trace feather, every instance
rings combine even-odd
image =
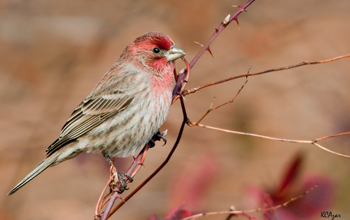
[[[57,159],[60,154],[55,154],[57,155],[46,158],[37,165],[33,171],[32,171],[19,183],[10,191],[9,191],[8,195],[10,195],[14,193],[30,181],[46,169],[55,163]]]
[[[133,99],[132,97],[123,97],[115,102],[114,105],[110,105],[106,108],[102,108],[100,109],[93,103],[101,102],[102,104],[106,100],[102,98],[97,98],[101,101],[97,101],[87,102],[88,106],[84,106],[84,101],[83,105],[79,105],[81,110],[78,112],[75,110],[72,115],[73,115],[67,122],[63,128],[60,137],[54,143],[50,145],[46,151],[48,157],[64,146],[69,143],[76,140],[76,139],[90,131],[103,123],[113,116],[115,115],[129,106]],[[95,105],[98,108],[93,108]]]

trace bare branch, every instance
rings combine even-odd
[[[200,86],[184,91],[183,96],[186,96],[197,91],[207,87],[220,84],[226,82],[236,79],[240,78],[245,77],[260,75],[267,73],[285,70],[291,69],[307,65],[323,64],[326,63],[331,62],[345,58],[349,58],[350,54],[345,54],[347,55],[340,56],[325,60],[315,61],[307,62],[309,61],[304,61],[300,63],[288,66],[266,70],[260,72],[244,74],[236,76],[214,82],[213,82]]]
[[[259,212],[266,211],[275,210],[279,208],[288,206],[290,203],[305,196],[307,194],[314,190],[318,187],[318,184],[306,191],[302,194],[292,198],[286,202],[283,203],[272,207],[263,208],[253,209],[254,210],[239,211],[235,210],[231,211],[224,211],[208,212],[204,212],[181,219],[182,220],[188,220],[197,218],[205,216],[226,214],[224,215],[230,214],[239,215],[243,215],[243,216],[248,213]]]
[[[239,215],[246,217],[250,220],[261,220],[257,218],[246,213],[237,214],[233,214],[231,213],[227,216],[226,220],[230,220],[231,218],[236,216]],[[230,211],[234,211],[236,210],[235,207],[231,206],[230,209]]]
[[[189,125],[190,127],[198,125],[210,112],[215,110],[228,104],[232,103],[240,93],[243,89],[247,83],[248,81],[248,77],[246,77],[246,79],[244,83],[233,98],[230,100],[226,102],[215,107],[212,107],[214,99],[212,102],[210,107],[204,115],[195,123],[189,123]]]
[[[315,142],[319,142],[318,141],[330,138],[337,137],[350,134],[350,131],[346,132],[345,132],[333,135],[326,136],[315,139]]]
[[[250,133],[236,131],[220,128],[206,125],[200,124],[198,124],[191,122],[191,124],[201,127],[205,128],[219,131],[229,133],[243,135],[257,137],[265,139],[273,140],[278,141],[293,143],[304,144],[311,144],[316,146],[321,149],[333,154],[347,158],[350,158],[350,155],[347,155],[336,152],[328,149],[317,143],[316,143],[318,139],[312,140],[304,140],[286,139],[273,137],[262,135]],[[337,135],[333,135],[333,137],[339,136],[341,135],[350,134],[350,132],[345,132]],[[319,139],[324,139],[326,138],[324,137],[323,137]],[[330,137],[331,136],[326,136],[326,137]]]
[[[102,200],[104,193],[105,195],[105,192],[109,186],[110,182],[112,181],[112,177],[111,177],[104,188],[100,195],[100,196],[96,205],[95,211],[95,215],[94,219],[96,220],[101,218],[101,215],[100,215],[102,207],[103,207],[103,198]]]

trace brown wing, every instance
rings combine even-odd
[[[125,93],[121,91],[116,90],[110,94],[105,95],[98,97],[89,97],[84,100],[74,111],[71,116],[63,127],[60,136],[54,143],[50,145],[46,151],[48,157],[67,144],[75,140],[98,126],[103,123],[111,117],[122,111],[128,107],[132,101],[133,97],[129,95],[125,95]]]

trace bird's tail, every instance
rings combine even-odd
[[[55,163],[59,155],[60,154],[55,154],[57,155],[53,155],[47,158],[46,158],[37,165],[33,171],[32,171],[19,183],[10,191],[9,191],[7,195],[10,195],[14,193],[30,181],[46,169]]]

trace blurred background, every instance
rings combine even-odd
[[[201,48],[194,41],[205,43],[227,14],[237,12],[232,6],[245,3],[237,0],[167,1],[156,0],[146,1],[85,1],[0,0],[0,7],[0,190],[0,219],[12,220],[17,219],[35,220],[54,219],[93,219],[95,205],[102,190],[109,177],[109,169],[102,155],[85,154],[47,170],[11,197],[6,196],[7,192],[35,167],[45,156],[45,150],[58,136],[61,128],[77,105],[88,95],[100,78],[118,58],[124,48],[137,37],[149,31],[159,31],[168,34],[187,54],[186,58],[189,62]],[[320,187],[300,200],[311,204],[301,206],[307,209],[312,206],[314,211],[310,214],[289,208],[279,210],[284,219],[320,219],[320,211],[330,211],[334,214],[341,214],[342,219],[350,219],[350,160],[330,154],[311,145],[292,144],[224,133],[197,127],[186,127],[183,137],[172,159],[162,171],[114,215],[111,219],[148,219],[153,213],[162,218],[176,207],[185,204],[184,208],[193,211],[211,211],[228,210],[231,204],[240,210],[262,207],[261,195],[270,194],[273,201],[283,202],[304,192],[315,184],[320,182]],[[254,2],[239,18],[240,31],[236,24],[231,24],[211,46],[215,59],[206,52],[193,69],[187,89],[237,75],[309,61],[326,59],[350,53],[350,1],[299,0],[295,1],[278,1],[266,0]],[[330,63],[310,66],[252,77],[235,102],[211,113],[203,120],[203,124],[234,130],[284,138],[309,140],[350,130],[350,59],[344,59]],[[215,96],[214,106],[231,100],[245,80],[241,79],[205,89],[186,97],[186,105],[190,120],[198,120],[207,110]],[[175,140],[182,118],[179,102],[173,105],[166,122],[161,130],[168,129],[168,144],[162,147],[160,142],[148,153],[145,164],[130,186],[131,191],[163,161]],[[335,151],[350,155],[350,136],[344,136],[320,142],[325,146]],[[132,157],[115,161],[120,171],[125,171],[132,161]],[[203,217],[203,219],[224,219],[226,216]],[[288,190],[281,192],[283,182],[288,185]],[[185,67],[182,62],[177,62],[178,69]]]

